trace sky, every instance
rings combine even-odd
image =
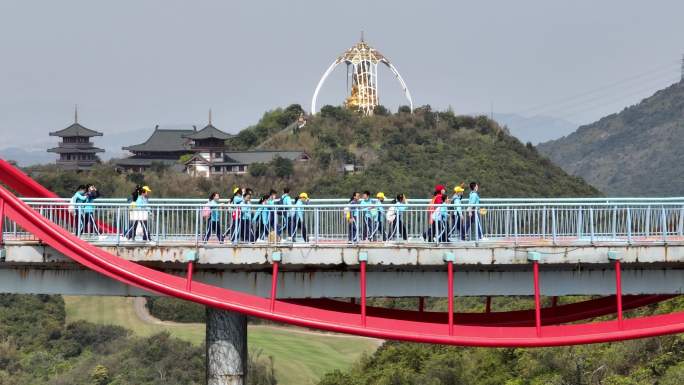
[[[435,109],[451,108],[458,113],[513,113],[525,116],[544,115],[580,124],[587,123],[632,104],[679,79],[684,37],[684,1],[593,1],[415,1],[176,1],[172,0],[62,1],[3,0],[0,4],[0,147],[34,145],[55,140],[47,135],[72,123],[74,104],[79,104],[79,122],[106,135],[163,125],[206,124],[208,108],[212,108],[214,125],[230,133],[256,122],[266,110],[299,102],[307,111],[317,82],[332,60],[359,40],[362,29],[367,42],[391,60],[405,79],[417,105],[429,104]],[[389,71],[380,70],[380,102],[394,109],[404,102],[401,90]],[[340,68],[323,88],[317,105],[341,103],[345,96],[345,71]]]

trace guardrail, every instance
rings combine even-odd
[[[479,205],[379,204],[364,205],[310,202],[300,206],[242,204],[238,205],[223,204],[211,207],[203,203],[153,203],[144,207],[132,207],[128,204],[101,202],[82,204],[44,200],[25,200],[31,207],[60,226],[88,240],[118,244],[145,241],[157,244],[163,242],[221,243],[233,245],[309,243],[315,245],[355,244],[371,242],[422,244],[450,244],[464,242],[475,245],[492,241],[518,243],[537,241],[548,243],[589,243],[607,241],[631,244],[647,242],[665,242],[684,239],[684,201],[651,199],[650,203],[625,200],[576,202],[559,199],[539,202],[484,202]],[[5,217],[3,225],[5,240],[34,240],[33,236]]]

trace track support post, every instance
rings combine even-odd
[[[186,254],[187,266],[186,287],[186,291],[190,292],[192,289],[192,282],[194,263],[197,259],[197,250],[192,250],[194,251],[190,251]]]
[[[448,283],[448,288],[447,292],[448,298],[448,322],[449,334],[450,336],[454,334],[454,274],[453,265],[455,261],[455,255],[451,252],[446,252],[443,257],[444,261],[447,263]]]
[[[533,262],[533,276],[534,288],[535,310],[535,324],[537,337],[541,337],[541,299],[540,290],[539,267],[539,262],[541,259],[541,253],[533,251],[528,251],[528,261]]]
[[[609,260],[613,261],[615,269],[616,291],[616,310],[618,322],[618,327],[623,330],[623,313],[622,294],[621,271],[621,261],[622,257],[618,252],[614,251],[608,251],[608,256]]]
[[[361,312],[361,316],[362,326],[366,327],[367,322],[366,317],[366,291],[367,287],[366,276],[366,272],[368,257],[367,252],[359,252],[360,274],[360,292]]]
[[[271,288],[269,309],[272,314],[275,308],[275,301],[277,296],[277,292],[278,276],[279,265],[282,259],[281,252],[276,251],[271,254],[272,266],[272,284]]]

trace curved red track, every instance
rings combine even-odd
[[[328,300],[289,301],[271,300],[194,281],[189,291],[186,279],[160,272],[114,256],[80,239],[43,217],[4,188],[0,188],[1,211],[12,220],[60,252],[86,267],[110,278],[147,290],[214,307],[294,325],[380,338],[421,342],[471,346],[509,347],[550,346],[606,342],[684,332],[684,312],[615,321],[606,321],[582,324],[554,325],[614,313],[615,299],[610,297],[575,304],[543,309],[541,313],[542,321],[540,330],[535,327],[533,311],[473,314],[456,314],[453,327],[448,327],[446,313],[413,312],[366,307],[366,318],[359,315],[357,306]],[[0,163],[0,178],[19,193],[30,195],[39,188],[27,184],[21,187],[23,174],[10,173],[4,163]],[[668,299],[672,296],[625,296],[623,304],[625,310]]]

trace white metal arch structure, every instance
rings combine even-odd
[[[405,82],[394,65],[385,57],[381,53],[367,45],[362,39],[360,42],[346,51],[331,64],[320,79],[314,92],[311,104],[311,113],[316,114],[316,105],[319,92],[326,80],[338,65],[344,63],[352,66],[352,85],[349,96],[345,101],[345,106],[362,112],[367,115],[372,115],[374,109],[379,103],[377,81],[378,81],[377,70],[377,66],[380,62],[387,66],[399,82],[406,97],[409,103],[411,111],[413,111],[413,104],[410,92]]]

